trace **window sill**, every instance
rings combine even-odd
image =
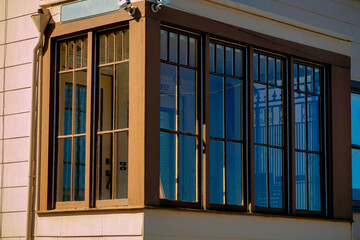
[[[93,213],[95,214],[105,212],[112,212],[137,211],[142,210],[146,207],[142,206],[121,206],[113,207],[109,206],[110,207],[85,208],[81,208],[65,209],[57,209],[41,211],[39,211],[35,212],[39,215],[60,215],[64,214],[68,215],[75,214],[84,213],[89,214]]]

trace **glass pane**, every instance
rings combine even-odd
[[[118,132],[120,133],[115,133],[115,159],[116,165],[115,172],[116,180],[115,178],[116,184],[116,188],[115,186],[116,194],[115,192],[116,199],[126,199],[128,196],[128,132]]]
[[[182,35],[180,35],[180,43],[179,60],[180,64],[187,65],[187,57],[188,51],[188,38],[186,36]]]
[[[180,132],[196,133],[196,74],[194,70],[184,68],[180,68],[179,71],[180,86],[179,109],[180,110],[179,117]]]
[[[241,117],[241,103],[242,105],[241,96],[241,80],[228,78],[226,80],[226,138],[231,139],[237,140],[241,140],[241,128],[242,124]]]
[[[224,143],[220,141],[210,140],[210,203],[217,204],[224,204]]]
[[[321,191],[320,174],[321,176],[320,167],[320,159],[319,155],[315,154],[308,154],[308,178],[309,184],[308,182],[309,191],[308,189],[309,199],[309,210],[312,211],[321,211]]]
[[[122,57],[123,51],[123,32],[121,31],[119,31],[115,33],[115,41],[116,49],[115,53],[116,57],[116,61],[120,61],[123,60],[123,55]]]
[[[254,81],[258,81],[259,80],[258,73],[258,54],[256,53],[253,54],[254,58],[254,64],[253,69],[254,67],[253,71],[255,72],[253,72],[254,76]]]
[[[296,209],[299,210],[307,210],[307,168],[306,153],[300,152],[295,152],[295,166],[296,194]]]
[[[242,77],[243,75],[243,65],[242,60],[243,56],[242,56],[243,54],[241,50],[239,49],[235,49],[235,76],[238,77]]]
[[[282,86],[282,81],[283,83],[282,78],[283,74],[281,73],[283,73],[282,66],[282,61],[280,59],[276,59],[276,82],[277,86]]]
[[[66,61],[66,55],[67,57],[66,50],[66,43],[64,42],[65,43],[61,43],[60,46],[59,59],[60,57],[60,68],[59,66],[60,71],[66,70],[66,65],[65,67]]]
[[[295,112],[295,148],[298,149],[306,150],[306,132],[305,111],[305,94],[295,92],[294,94]]]
[[[294,89],[297,90],[298,90],[298,65],[296,64],[294,64]]]
[[[320,94],[320,72],[319,68],[315,68],[314,81],[314,83],[315,93]]]
[[[351,143],[353,144],[360,145],[360,100],[360,94],[352,93],[351,94]]]
[[[72,133],[72,118],[73,90],[73,73],[65,73],[59,75],[59,93],[58,99],[59,103],[58,116],[58,134],[59,136],[66,135],[71,135]]]
[[[195,202],[197,201],[196,196],[196,192],[197,188],[196,183],[196,179],[197,175],[196,170],[196,138],[191,136],[181,135],[179,137],[179,201]]]
[[[360,200],[360,150],[354,149],[352,149],[352,192],[353,200]]]
[[[100,55],[99,53],[100,57],[100,64],[104,64],[105,62],[105,35],[101,35],[99,39],[99,47]]]
[[[270,207],[273,208],[283,208],[283,174],[282,155],[282,151],[281,149],[269,148],[269,181],[270,203]]]
[[[224,46],[220,45],[217,44],[216,47],[216,72],[219,73],[223,74],[224,72]]]
[[[163,30],[161,30],[161,59],[163,60],[167,60],[168,43],[168,35],[167,31]]]
[[[98,131],[102,131],[111,130],[113,129],[113,85],[114,87],[113,80],[114,82],[113,75],[113,66],[106,66],[108,67],[104,67],[100,68],[99,92],[98,115]]]
[[[319,114],[320,116],[319,107],[319,97],[317,96],[312,96],[308,95],[307,98],[307,108],[308,114],[307,112],[308,122],[308,150],[313,151],[320,151],[320,132],[319,121],[320,121]]]
[[[275,86],[275,59],[271,57],[269,57],[268,60],[268,80],[270,84],[274,84]]]
[[[109,63],[114,62],[114,47],[115,47],[114,45],[115,41],[114,43],[115,38],[114,40],[115,35],[114,33],[110,33],[108,36],[108,61]]]
[[[195,38],[189,38],[189,66],[194,67],[198,66],[197,65],[196,60],[197,52],[197,48],[196,44],[197,42]]]
[[[299,71],[298,75],[299,79],[299,90],[304,91],[305,91],[305,66],[301,65],[299,65]]]
[[[112,199],[112,192],[113,184],[112,180],[113,166],[113,153],[112,149],[113,143],[113,134],[106,134],[104,135],[98,135],[97,144],[97,163],[98,195],[98,199],[101,200]]]
[[[87,39],[84,39],[83,42],[83,55],[82,59],[83,63],[83,67],[87,67],[87,60],[88,62],[87,55],[87,50],[88,52],[87,43]]]
[[[176,136],[177,135],[163,132],[160,132],[160,198],[174,200],[176,199],[176,153]]]
[[[264,85],[255,83],[254,86],[254,135],[255,143],[260,143],[267,144],[267,95],[266,86]]]
[[[72,158],[71,160],[72,150],[72,140],[71,138],[68,138],[64,139],[59,139],[58,141],[58,145],[57,150],[58,148],[57,165],[57,201],[62,202],[66,201],[70,201],[71,196],[71,166]]]
[[[84,136],[80,137],[74,138],[75,142],[74,150],[75,150],[75,156],[74,183],[74,201],[84,201],[85,199],[85,165],[86,159],[85,161],[86,149],[86,137]]]
[[[255,177],[254,175],[255,181],[255,206],[262,207],[268,207],[268,183],[267,178],[268,180],[267,171],[267,148],[262,146],[259,146],[255,145],[254,148],[255,173]]]
[[[116,80],[115,87],[116,97],[115,102],[116,114],[115,118],[116,118],[115,122],[116,124],[115,129],[127,128],[128,126],[128,122],[129,100],[129,63],[125,63],[121,64],[117,64],[116,67]]]
[[[177,63],[178,59],[178,34],[172,33],[170,31],[169,42],[169,61]]]
[[[309,92],[313,92],[313,68],[311,67],[307,67],[307,91]]]
[[[68,42],[68,69],[73,69],[74,67],[74,42],[70,41],[72,42]]]
[[[160,128],[175,130],[176,128],[176,113],[177,115],[176,105],[177,99],[176,101],[177,78],[177,74],[176,67],[168,64],[161,63],[161,74],[160,78],[161,83],[160,90]]]
[[[75,71],[76,91],[76,112],[75,133],[78,134],[86,133],[86,108],[87,96],[86,98],[87,92],[87,71],[77,71],[76,73]]]
[[[234,56],[233,52],[233,48],[227,47],[226,48],[226,74],[229,75],[233,75],[233,56]]]
[[[76,47],[75,52],[76,50],[76,55],[75,68],[81,68],[81,40],[76,40]]]
[[[283,119],[282,94],[282,90],[281,88],[271,87],[269,85],[268,90],[269,97],[268,100],[268,122],[269,140],[269,144],[275,146],[282,146],[283,144],[283,136],[282,132],[283,124]]]
[[[242,196],[242,158],[241,154],[242,150],[242,147],[240,143],[227,142],[226,145],[226,194],[227,204],[236,205],[243,205]]]
[[[260,82],[267,83],[267,57],[263,55],[260,55]]]
[[[214,72],[215,70],[215,45],[212,43],[210,43],[209,48],[209,70],[210,72]]]
[[[212,75],[210,75],[209,91],[210,111],[210,136],[213,137],[220,137],[220,138],[224,137],[224,103],[223,78],[218,76]]]
[[[123,49],[124,53],[124,59],[129,59],[129,30],[127,29],[125,30],[124,31],[124,51]]]

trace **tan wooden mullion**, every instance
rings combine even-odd
[[[72,140],[71,147],[72,145],[71,154],[71,176],[70,195],[70,201],[73,201],[74,199],[74,180],[75,160],[75,143],[74,145],[75,139],[74,137],[75,133],[75,129],[76,119],[75,121],[76,113],[75,115],[76,109],[76,90],[75,71],[73,71],[72,76],[73,79],[72,80],[73,84],[72,89],[72,137],[71,135]],[[73,48],[73,55],[74,53],[74,49],[76,48]]]
[[[74,69],[72,70],[67,70],[59,71],[59,74],[70,73],[74,71]],[[76,71],[87,70],[87,67],[83,67],[81,68],[77,68]]]
[[[127,60],[123,60],[110,63],[100,64],[97,66],[100,67],[113,66],[115,64],[119,64],[128,63],[129,61],[129,59],[125,59]]]
[[[104,55],[105,59],[104,59],[106,64],[107,62],[108,64],[108,35],[106,33],[104,36],[105,38],[104,42],[105,40],[105,46]]]
[[[113,138],[112,145],[112,153],[113,151],[112,158],[112,190],[112,199],[115,199],[115,162],[116,156],[115,145],[116,147],[115,140],[115,135],[114,131],[115,127],[116,105],[115,107],[116,101],[115,102],[116,96],[116,88],[115,90],[116,84],[116,77],[115,66],[113,63],[113,100],[112,98],[113,104],[113,120],[112,118],[113,123],[112,140]],[[114,38],[113,41],[115,38],[114,36]],[[115,44],[113,45],[115,46]],[[115,47],[113,48],[115,49]],[[115,34],[114,35],[115,37]]]

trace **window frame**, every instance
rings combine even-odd
[[[360,97],[360,82],[353,80],[351,80],[351,94],[358,94]],[[352,207],[354,212],[360,212],[360,200],[352,200]],[[360,145],[352,144],[351,142],[351,149],[355,149],[360,150]],[[353,124],[352,122],[351,124]]]

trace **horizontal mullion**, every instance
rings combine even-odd
[[[166,64],[172,65],[178,67],[180,67],[192,70],[198,71],[198,67],[193,67],[186,65],[181,64],[167,61],[163,60],[162,60],[159,62]]]
[[[308,150],[296,149],[295,150],[296,152],[300,152],[304,153],[313,154],[321,155],[321,152]]]
[[[321,94],[312,93],[305,91],[298,90],[294,90],[294,92],[304,94],[315,96],[321,97]],[[306,86],[306,83],[305,84]],[[298,87],[299,89],[299,86]]]
[[[196,137],[200,136],[198,134],[183,132],[174,130],[164,129],[161,128],[160,131],[168,133],[177,134],[191,136]]]
[[[229,139],[224,138],[210,137],[210,140],[214,140],[218,141],[229,142],[239,143],[243,144],[244,142],[243,140],[239,140]]]
[[[254,143],[254,145],[260,146],[264,147],[273,148],[284,150],[284,147],[271,145],[268,144]]]
[[[354,144],[353,145],[352,143],[351,148],[359,149],[360,151],[360,145]]]
[[[267,82],[268,83],[260,82],[260,80],[256,81],[253,82],[259,84],[260,84],[272,87],[277,87],[275,88],[283,89],[284,87],[283,83],[281,86],[279,86],[275,84],[271,84]]]
[[[213,75],[226,78],[231,78],[239,80],[244,80],[244,78],[242,77],[238,77],[234,75],[230,75],[213,72],[210,72],[210,75]]]
[[[58,136],[57,139],[63,139],[70,138],[81,137],[86,136],[86,133],[82,134],[78,134],[70,135],[66,135]]]
[[[59,75],[60,74],[70,73],[80,71],[87,70],[87,67],[82,67],[84,68],[77,68],[69,70],[67,70],[59,71]]]
[[[103,135],[112,133],[125,132],[126,132],[130,129],[128,128],[125,128],[121,129],[111,130],[103,131],[99,131],[98,130],[97,135]]]
[[[127,60],[123,60],[109,63],[102,64],[98,65],[99,68],[104,67],[111,66],[119,64],[128,63],[129,61],[129,59],[125,59]]]

